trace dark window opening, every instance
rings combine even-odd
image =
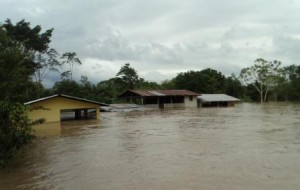
[[[92,108],[88,109],[70,109],[60,110],[60,120],[63,121],[76,120],[93,119],[97,119],[96,109],[95,108]]]

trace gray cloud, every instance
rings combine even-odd
[[[209,67],[220,71],[227,75],[239,72],[241,68],[250,66],[256,58],[261,57],[268,59],[279,59],[286,64],[297,64],[298,57],[300,27],[298,23],[300,16],[299,10],[300,2],[293,0],[259,0],[245,1],[213,0],[209,1],[201,0],[181,1],[177,0],[155,0],[151,1],[139,0],[130,0],[126,1],[116,0],[91,0],[87,1],[73,0],[62,1],[56,0],[28,0],[24,1],[10,0],[1,0],[0,7],[8,7],[0,11],[0,16],[3,21],[7,18],[11,18],[14,23],[24,18],[34,25],[39,24],[45,29],[55,28],[52,40],[52,46],[62,53],[74,50],[83,61],[83,65],[77,68],[75,78],[79,79],[81,75],[86,75],[95,82],[113,77],[124,63],[130,62],[145,79],[160,81],[176,75],[176,73],[189,70],[199,70]],[[53,81],[55,77],[48,77]]]

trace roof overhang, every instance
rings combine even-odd
[[[191,91],[185,90],[128,90],[120,95],[119,97],[134,97],[132,96],[141,97],[153,97],[170,96],[197,96],[200,94]]]
[[[235,102],[240,101],[240,99],[224,94],[201,94],[203,95],[196,97],[202,102]]]
[[[59,97],[75,100],[89,103],[97,104],[101,106],[108,106],[108,104],[102,103],[95,101],[85,99],[72,96],[70,96],[62,94],[58,94],[54,95],[38,99],[34,100],[24,103],[24,105],[29,105],[39,102],[54,98]]]

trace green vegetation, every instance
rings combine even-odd
[[[27,116],[26,107],[21,104],[11,103],[7,101],[0,101],[0,116],[1,120],[0,137],[0,167],[4,167],[9,159],[12,158],[14,152],[18,149],[30,142],[34,137],[33,132],[31,127],[32,123],[29,120]]]
[[[118,95],[127,90],[132,89],[184,89],[193,91],[199,93],[224,93],[241,99],[245,101],[259,101],[263,102],[274,101],[300,101],[300,66],[293,65],[286,67],[280,67],[281,63],[277,61],[270,62],[262,59],[257,59],[254,65],[248,68],[242,69],[239,77],[232,75],[227,77],[220,72],[216,70],[208,68],[200,71],[190,71],[179,73],[173,79],[164,81],[160,84],[140,78],[136,70],[128,63],[124,64],[114,78],[99,82],[96,85],[89,81],[87,76],[82,76],[80,82],[68,79],[64,79],[54,84],[53,88],[46,90],[44,96],[61,93],[107,103],[118,102]]]
[[[32,129],[32,125],[43,122],[42,118],[37,121],[30,121],[27,116],[27,108],[22,104],[25,102],[32,99],[38,98],[48,92],[43,86],[42,82],[49,72],[59,72],[59,68],[65,62],[57,60],[59,55],[54,49],[49,48],[50,40],[52,35],[53,29],[49,29],[42,33],[42,28],[38,25],[32,28],[30,27],[30,23],[23,20],[19,21],[14,25],[9,19],[4,22],[4,24],[0,24],[0,96],[0,167],[4,167],[7,162],[13,155],[16,150],[30,142],[34,137]],[[77,54],[73,53],[71,62],[78,62],[79,58],[73,57]]]
[[[283,73],[281,67],[280,69],[281,62],[277,61],[270,62],[263,59],[257,59],[254,65],[250,67],[242,69],[240,76],[241,80],[246,84],[252,84],[258,92],[260,95],[260,99],[261,103],[266,102],[267,100],[268,95],[269,91],[275,88],[279,83],[280,79],[282,79],[284,73]]]

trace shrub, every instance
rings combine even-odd
[[[32,127],[33,123],[28,119],[26,107],[24,105],[17,103],[13,103],[6,101],[0,101],[0,167],[5,167],[7,161],[11,159],[15,151],[32,141],[35,138]]]

